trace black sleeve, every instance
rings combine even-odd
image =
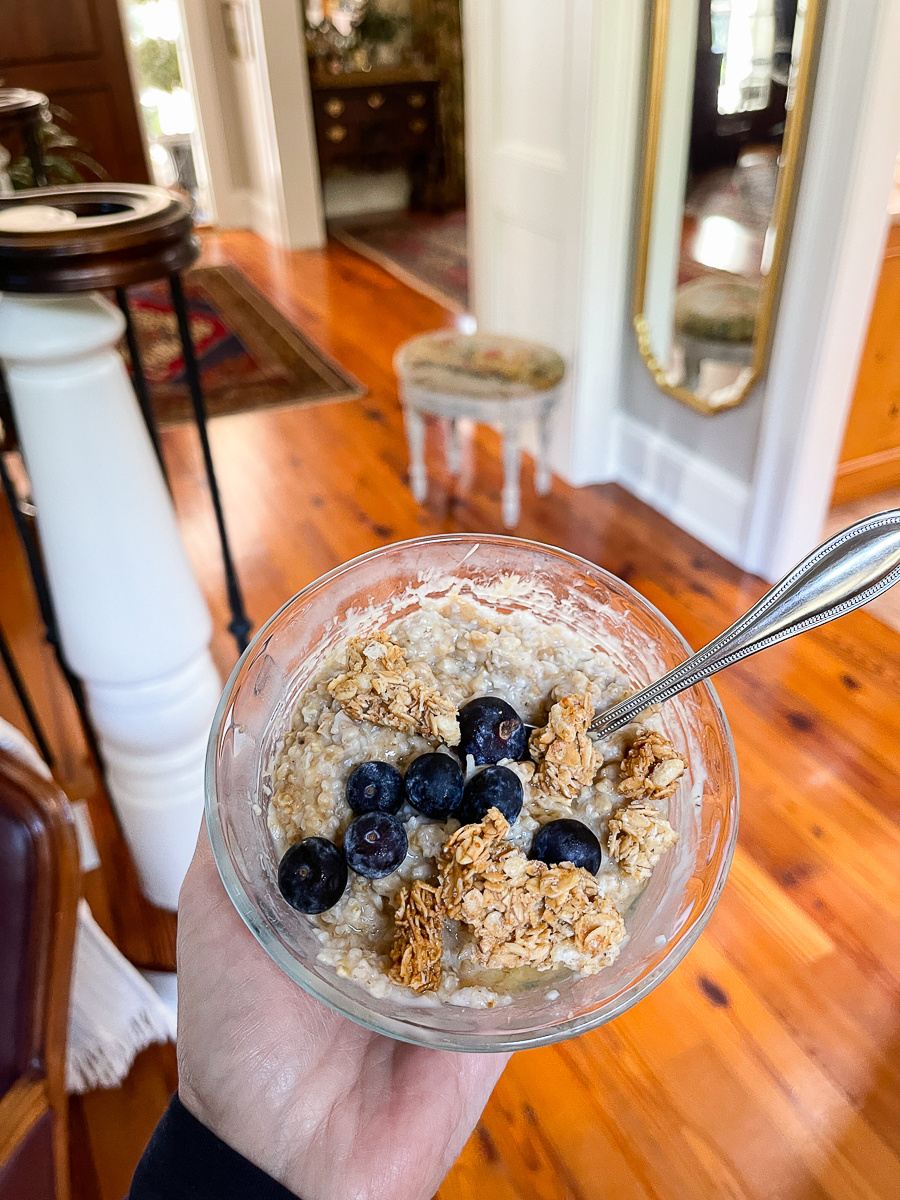
[[[295,1200],[294,1194],[223,1142],[192,1115],[181,1103],[176,1093],[156,1128],[134,1174],[127,1200]]]

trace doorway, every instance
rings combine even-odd
[[[900,159],[898,155],[893,192],[889,206],[890,220],[883,262],[839,461],[832,500],[825,532],[827,537],[855,522],[886,509],[900,508],[900,342],[896,333],[900,325]],[[900,589],[893,589],[871,604],[871,613],[900,632]]]
[[[468,285],[462,36],[459,0],[306,0],[304,11],[317,150],[329,234],[458,313],[469,310]]]
[[[179,0],[123,0],[129,48],[147,144],[153,181],[160,186],[179,189],[190,197],[195,207],[195,218],[200,225],[212,220],[207,167],[197,119],[191,67],[184,32],[183,15]]]

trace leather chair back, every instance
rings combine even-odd
[[[68,802],[57,786],[0,750],[0,1200],[68,1200],[69,1190],[65,1047],[80,878],[76,837]]]

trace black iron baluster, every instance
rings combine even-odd
[[[55,767],[53,755],[37,714],[2,628],[0,626],[0,655],[29,727],[43,759],[49,768]]]
[[[141,410],[157,459],[168,485],[168,477],[166,467],[162,453],[159,435],[139,348],[130,308],[125,289],[118,286],[115,290],[116,299],[125,319],[125,334],[132,365],[132,380]]]
[[[185,372],[202,449],[207,477],[218,529],[226,580],[227,593],[232,619],[228,626],[241,654],[246,647],[252,625],[246,613],[242,593],[231,553],[208,436],[205,405],[198,366],[189,324],[188,313],[180,276],[174,273],[169,278],[173,307],[177,318],[184,356]]]

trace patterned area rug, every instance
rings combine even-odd
[[[334,238],[383,267],[396,277],[437,302],[457,312],[468,312],[468,277],[466,215],[464,210],[441,215],[404,211],[335,219],[329,222],[329,231]]]
[[[184,275],[183,282],[208,413],[211,417],[261,408],[357,398],[366,393],[361,384],[317,349],[232,266],[213,266],[193,269]],[[129,289],[129,299],[145,372],[159,423],[191,420],[192,410],[185,377],[182,350],[167,283],[162,281]]]

